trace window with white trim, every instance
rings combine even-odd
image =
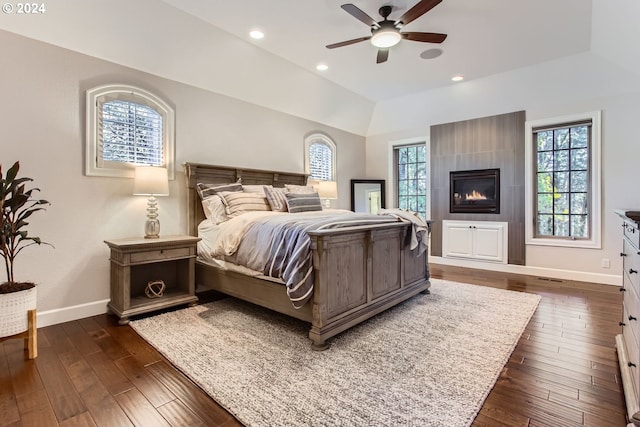
[[[330,138],[323,134],[315,134],[308,136],[305,140],[305,170],[309,175],[310,179],[321,181],[336,181],[336,145]]]
[[[600,247],[600,112],[526,122],[527,194],[527,244],[581,247]]]
[[[87,107],[86,176],[97,176],[133,177],[134,166],[145,165],[166,167],[172,180],[174,173],[174,130],[175,114],[173,108],[157,96],[140,88],[124,85],[105,85],[88,90],[86,95]]]
[[[419,213],[424,219],[428,218],[428,158],[427,147],[425,141],[420,143],[404,145],[397,145],[393,147],[394,167],[396,198],[396,206],[401,209],[404,209]]]

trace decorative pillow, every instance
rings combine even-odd
[[[238,182],[235,183],[219,184],[197,183],[196,186],[198,193],[203,200],[207,197],[217,194],[224,191],[233,192],[242,191],[242,185]]]
[[[243,192],[247,192],[258,193],[262,195],[265,195],[265,190],[264,188],[268,187],[273,188],[272,185],[242,185]]]
[[[285,188],[291,193],[308,193],[306,194],[312,193],[316,191],[313,186],[309,185],[304,186],[298,185],[289,184],[285,184]]]
[[[287,192],[286,188],[281,188],[269,186],[264,186],[264,192],[271,208],[271,210],[278,212],[287,212],[287,200],[285,195]]]
[[[235,217],[247,212],[254,211],[271,211],[270,207],[265,196],[257,193],[243,192],[221,192],[220,195],[226,207],[226,212],[229,218]]]
[[[229,219],[226,212],[226,208],[220,195],[216,195],[211,196],[207,197],[202,200],[202,204],[205,216],[217,225],[228,220]]]
[[[284,195],[286,196],[288,212],[293,213],[305,212],[310,211],[322,211],[322,205],[317,192],[309,193],[295,193],[289,192]]]

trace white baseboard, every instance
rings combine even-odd
[[[619,286],[622,286],[622,276],[596,273],[576,271],[546,268],[509,264],[503,264],[463,259],[447,258],[435,256],[429,256],[429,263],[471,268],[486,270],[528,275],[566,280],[571,280]]]
[[[110,300],[107,299],[73,306],[39,312],[37,312],[37,327],[43,327],[80,319],[106,313],[107,311],[107,304]]]

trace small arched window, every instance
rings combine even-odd
[[[309,175],[311,179],[322,181],[336,181],[336,145],[330,138],[323,134],[312,134],[305,139],[305,170]]]
[[[87,109],[86,174],[90,176],[102,176],[133,177],[134,167],[139,165],[160,166],[167,168],[170,178],[174,177],[174,110],[165,102],[151,93],[136,87],[124,85],[106,85],[87,90]]]

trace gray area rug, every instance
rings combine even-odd
[[[247,426],[469,426],[476,416],[539,302],[537,295],[432,279],[431,294],[417,296],[330,340],[331,348],[323,352],[311,351],[307,324],[237,300],[227,299],[130,322],[133,328],[211,396]]]

